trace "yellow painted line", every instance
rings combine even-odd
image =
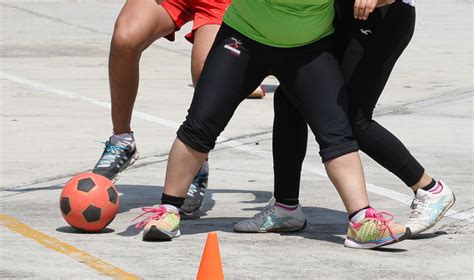
[[[35,230],[13,218],[3,214],[0,214],[0,224],[7,228],[28,238],[32,239],[45,247],[61,253],[78,261],[105,275],[118,279],[141,279],[137,276],[127,272],[119,268],[105,262],[87,253],[82,251],[75,247],[45,234]]]

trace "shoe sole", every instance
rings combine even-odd
[[[387,242],[378,244],[370,243],[358,243],[354,241],[347,238],[346,239],[344,243],[344,246],[348,248],[357,249],[374,249],[379,248],[383,246],[387,246],[395,243],[400,242],[410,237],[411,236],[411,232],[410,228],[406,228],[406,230],[404,234],[400,237],[396,239],[393,239]]]
[[[276,233],[295,232],[302,231],[306,228],[307,224],[307,220],[306,219],[302,227],[285,228],[281,229],[268,230],[250,231],[241,231],[234,229],[234,232],[241,233]]]
[[[171,241],[172,239],[180,236],[180,230],[177,230],[176,234],[160,231],[156,226],[152,226],[147,232],[143,234],[143,241],[153,242],[162,241]]]
[[[136,154],[133,154],[131,158],[121,167],[116,175],[111,179],[110,180],[115,184],[118,180],[120,176],[120,173],[124,170],[132,165],[137,161],[139,157],[139,153],[137,149],[135,153]]]
[[[453,197],[453,199],[451,203],[446,207],[437,219],[433,224],[425,229],[424,229],[420,231],[415,234],[415,233],[410,236],[413,237],[414,237],[430,229],[436,225],[452,207],[455,203],[456,202],[456,198],[454,194],[455,193],[452,193]]]

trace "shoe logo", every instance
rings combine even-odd
[[[225,48],[231,51],[231,54],[238,56],[239,56],[241,52],[239,49],[240,47],[243,43],[239,40],[235,38],[232,37],[231,40],[234,42],[227,44],[225,44],[224,47]]]
[[[444,210],[445,208],[444,201],[446,200],[446,196],[444,196],[436,203],[431,205],[430,217],[430,221],[433,222],[437,221]]]
[[[372,31],[368,29],[367,30],[361,29],[360,30],[362,34],[363,32],[363,34],[368,36],[368,35],[372,34]]]
[[[276,216],[272,215],[268,216],[267,216],[264,222],[261,226],[261,229],[267,230],[284,228],[285,227],[285,223],[293,219],[292,217],[285,217],[277,218]]]

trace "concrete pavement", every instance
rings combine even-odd
[[[130,169],[124,172],[117,184],[121,197],[120,214],[103,234],[76,234],[62,219],[58,205],[60,188],[71,175],[90,169],[98,158],[111,129],[108,106],[107,56],[114,20],[123,3],[110,0],[18,1],[0,0],[1,24],[0,78],[1,82],[1,165],[0,216],[0,278],[104,278],[128,275],[149,279],[194,279],[208,231],[217,230],[226,279],[315,279],[378,278],[467,279],[473,277],[474,233],[472,133],[473,129],[472,42],[472,1],[418,1],[418,23],[414,39],[398,63],[376,110],[376,119],[398,136],[433,176],[443,179],[456,193],[457,201],[452,212],[434,228],[416,240],[408,240],[377,251],[348,250],[343,247],[346,227],[346,214],[336,192],[324,174],[315,143],[311,139],[303,173],[301,201],[309,223],[305,232],[293,234],[237,234],[232,232],[233,223],[256,213],[271,199],[273,185],[271,155],[272,93],[262,100],[246,100],[238,110],[210,158],[211,174],[205,205],[206,215],[198,220],[183,222],[183,236],[169,243],[143,243],[140,234],[131,225],[131,220],[140,213],[140,208],[158,202],[162,190],[168,150],[175,136],[176,126],[183,120],[193,92],[189,70],[190,46],[182,37],[190,27],[178,32],[176,42],[158,41],[146,51],[141,60],[141,82],[133,124],[142,158]],[[363,155],[371,204],[379,209],[393,213],[401,223],[407,220],[411,193],[399,180]],[[272,77],[264,81],[270,88],[278,83]],[[94,268],[93,263],[102,263],[101,268]]]

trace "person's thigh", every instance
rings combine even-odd
[[[223,15],[231,2],[230,0],[215,0],[211,1],[205,0],[192,0],[195,13],[194,15],[193,26],[191,33],[187,34],[185,38],[194,43],[193,44],[191,63],[191,71],[194,87],[198,80],[208,53],[215,39],[217,33],[222,22]]]
[[[215,24],[207,24],[200,27],[194,31],[194,41],[192,49],[191,58],[191,71],[193,84],[195,87],[199,78],[206,59],[209,52],[214,42],[217,33],[221,25]]]
[[[178,27],[170,15],[156,0],[127,0],[116,21],[114,31],[114,38],[116,42],[134,45],[136,47],[143,48],[147,47],[156,40],[173,32]]]
[[[374,31],[370,35],[357,34],[356,39],[361,45],[363,50],[363,54],[355,67],[348,84],[351,96],[351,107],[358,107],[358,118],[362,113],[366,118],[371,119],[373,112],[394,67],[398,59],[410,41],[414,31],[415,21],[415,8],[405,3],[398,2],[386,7],[376,10],[366,23],[364,28]],[[381,9],[385,10],[383,14]]]
[[[339,62],[330,52],[317,50],[313,53],[309,52],[294,56],[289,56],[290,61],[287,62],[279,77],[284,90],[295,105],[300,111],[312,130],[319,144],[323,161],[340,156],[346,153],[357,150],[357,145],[353,137],[347,114],[348,100],[347,92]]]
[[[208,56],[194,94],[192,103],[185,121],[178,132],[178,137],[185,143],[200,152],[207,152],[214,148],[215,141],[219,135],[225,128],[239,104],[252,92],[267,75],[260,49],[256,45],[239,33],[228,27],[223,25]]]

